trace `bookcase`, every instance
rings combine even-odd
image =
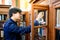
[[[59,25],[60,21],[59,20],[60,20],[60,16],[59,16],[60,15],[59,9],[60,10],[60,0],[46,0],[46,1],[50,1],[47,3],[49,5],[49,12],[48,12],[49,14],[48,14],[48,40],[60,40],[59,38],[60,38],[60,25]],[[33,4],[36,4],[36,3],[39,4],[43,2],[40,2],[39,3],[36,0],[31,0],[30,2],[32,2]],[[32,39],[34,39],[34,35]],[[41,4],[44,5],[45,3]],[[34,10],[34,9],[31,9]],[[34,2],[35,1],[35,3]],[[44,0],[45,1],[45,0]],[[33,8],[34,8],[34,7]],[[41,7],[42,8],[42,7]],[[38,28],[38,27],[37,27]],[[33,34],[33,33],[32,34]],[[58,39],[57,39],[58,38]]]
[[[53,18],[54,22],[53,20],[54,24],[53,26],[54,30],[54,33],[53,33],[55,37],[53,38],[56,40],[60,40],[60,1],[58,0],[54,0],[53,4],[52,2],[53,6],[53,13],[54,17],[53,15],[54,20]]]
[[[48,29],[48,5],[42,5],[36,4],[32,4],[31,15],[31,20],[30,18],[31,22],[31,35],[30,33],[31,39],[29,40],[47,40],[47,35],[48,37],[47,33]],[[40,24],[38,26],[34,26],[34,20],[36,19],[37,15],[41,14],[40,15],[42,15],[39,17],[41,17],[39,21]]]
[[[8,18],[8,13],[10,6],[11,5],[0,5],[0,40],[4,39],[3,38],[3,29],[4,23]]]

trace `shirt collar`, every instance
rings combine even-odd
[[[16,22],[10,18],[10,19],[12,22],[17,24],[17,22]]]

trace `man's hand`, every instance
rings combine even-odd
[[[20,26],[20,20],[17,20],[17,26],[21,27]]]

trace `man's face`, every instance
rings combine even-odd
[[[15,20],[20,20],[21,13],[17,12],[18,13],[14,14],[14,17],[17,19]]]

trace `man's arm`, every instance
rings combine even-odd
[[[9,32],[13,32],[22,34],[29,33],[31,30],[31,26],[25,27],[18,27],[17,25],[13,24],[11,24],[8,29]]]
[[[23,34],[32,32],[31,31],[31,25],[27,27],[18,27],[18,26],[14,24],[10,24],[9,28],[8,29],[9,32],[13,32]],[[36,26],[40,25],[39,24],[37,20],[34,20],[34,25]]]

